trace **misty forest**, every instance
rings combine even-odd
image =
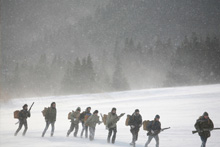
[[[44,96],[110,92],[165,87],[169,87],[212,84],[220,83],[220,0],[188,0],[184,1],[166,0],[1,0],[0,21],[0,94],[2,99],[26,97],[39,97]]]

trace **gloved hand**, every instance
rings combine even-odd
[[[151,132],[153,135],[155,133],[152,129]]]
[[[133,125],[131,125],[132,130],[134,128],[136,127]]]

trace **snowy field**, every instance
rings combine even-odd
[[[161,116],[160,120],[163,127],[171,127],[171,129],[163,132],[159,135],[160,139],[160,147],[200,147],[200,139],[198,135],[192,135],[191,131],[194,130],[194,124],[197,118],[205,111],[207,111],[214,123],[215,127],[220,127],[220,85],[212,85],[208,86],[204,86],[186,87],[174,88],[154,89],[112,93],[79,95],[55,97],[21,99],[14,99],[6,103],[0,103],[0,146],[4,147],[67,147],[71,146],[78,147],[128,147],[131,140],[131,134],[128,127],[124,125],[127,114],[132,114],[136,108],[140,109],[143,120],[152,120],[157,113]],[[107,114],[113,106],[117,108],[117,115],[125,111],[126,115],[118,122],[118,130],[116,142],[114,145],[106,143],[107,133],[108,133],[103,124],[97,125],[96,130],[95,140],[92,142],[84,138],[74,138],[72,134],[67,139],[66,134],[71,124],[67,118],[68,111],[74,110],[79,106],[84,110],[88,106],[92,106],[92,112],[96,109],[103,114]],[[14,124],[18,121],[13,118],[13,112],[20,109],[26,103],[30,106],[32,102],[36,102],[31,111],[31,118],[28,119],[28,126],[29,128],[25,137],[22,136],[23,127],[16,138],[13,135],[18,126]],[[48,130],[44,138],[40,137],[45,126],[45,122],[41,112],[43,108],[50,105],[54,100],[57,105],[57,120],[55,126],[55,133],[53,138],[49,137],[50,133],[50,127]],[[213,131],[211,138],[208,139],[207,147],[220,147],[220,131]],[[137,142],[137,147],[143,147],[147,139],[146,132],[141,128],[139,134],[139,138]],[[155,147],[155,142],[153,139],[149,147]],[[78,136],[81,131],[81,123],[80,125]]]

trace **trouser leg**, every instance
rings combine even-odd
[[[154,136],[156,143],[156,147],[159,147],[159,136],[157,135],[155,136]]]
[[[138,135],[139,129],[135,129],[137,128],[133,129],[130,130],[132,134],[132,143],[135,143],[137,141],[138,137]]]
[[[148,140],[145,145],[145,147],[148,147],[148,145],[151,141],[153,137],[154,136],[148,136]]]
[[[50,122],[48,121],[46,121],[46,125],[44,130],[42,134],[42,136],[43,138],[50,124]]]
[[[201,147],[206,147],[207,137],[201,136],[200,137],[202,141],[202,143]]]
[[[51,128],[52,126],[51,131],[51,138],[53,136],[55,128],[55,121],[53,122],[51,122]]]
[[[110,139],[112,134],[113,129],[111,128],[110,128],[108,133],[107,142],[110,143]]]
[[[85,137],[88,138],[88,126],[85,126]]]
[[[74,123],[71,123],[70,128],[67,133],[67,135],[68,137],[70,133],[74,130],[74,125],[75,127]]]
[[[95,128],[91,127],[89,127],[90,134],[89,138],[91,141],[94,140],[95,132]]]
[[[117,128],[115,128],[117,127],[113,128],[113,133],[112,142],[114,145],[116,138]]]
[[[23,122],[21,120],[19,123],[19,126],[14,135],[15,137],[21,129],[23,125]]]
[[[27,121],[25,121],[24,124],[25,129],[24,130],[22,135],[25,136],[26,132],[27,132],[28,126]]]
[[[75,128],[74,137],[77,137],[78,129],[79,129],[79,125],[77,124],[76,123]]]
[[[83,137],[83,134],[85,130],[85,125],[82,121],[82,126],[81,137]]]

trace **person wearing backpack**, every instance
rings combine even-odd
[[[201,147],[205,147],[206,145],[207,139],[211,136],[210,129],[211,131],[214,127],[214,125],[212,121],[209,117],[208,113],[206,112],[204,112],[202,116],[200,116],[198,120],[196,122],[194,126],[198,132],[201,139],[202,143]]]
[[[110,143],[110,139],[112,135],[112,145],[113,144],[114,144],[116,139],[117,127],[117,123],[120,119],[125,113],[120,114],[120,115],[119,117],[116,113],[116,108],[112,108],[112,111],[108,113],[108,115],[106,121],[106,127],[107,127],[109,131],[108,133],[107,142]],[[112,134],[112,132],[113,133],[113,137]]]
[[[79,126],[78,123],[79,125],[79,120],[81,108],[79,107],[75,110],[77,111],[72,112],[70,117],[71,119],[71,123],[70,128],[67,133],[67,138],[71,132],[75,129],[74,136],[74,137],[78,137],[77,136]]]
[[[43,138],[50,124],[52,127],[51,132],[51,136],[52,138],[54,133],[55,127],[56,116],[57,112],[56,108],[56,104],[57,103],[53,102],[51,103],[51,107],[48,108],[45,115],[46,126],[42,134],[42,136]]]
[[[97,122],[99,124],[103,123],[99,120],[98,111],[99,110],[95,110],[93,113],[93,115],[92,115],[86,120],[85,125],[88,126],[89,126],[89,130],[90,134],[89,137],[90,141],[94,140],[95,133],[95,129]]]
[[[27,118],[31,116],[30,111],[28,111],[28,106],[26,103],[23,107],[23,109],[19,112],[18,116],[19,115],[18,117],[19,121],[19,126],[14,135],[15,136],[17,136],[18,133],[21,129],[24,124],[24,126],[25,128],[22,135],[25,136],[26,133],[28,128],[27,119]]]
[[[91,116],[90,110],[91,112],[91,107],[87,107],[85,111],[84,112],[80,114],[80,120],[82,124],[81,139],[83,136],[84,130],[85,132],[85,137],[88,138],[88,126],[85,125],[86,120]]]
[[[135,142],[136,142],[138,138],[138,134],[139,130],[142,125],[142,116],[141,116],[139,111],[137,108],[134,113],[130,116],[129,123],[131,129],[130,130],[131,134],[132,132],[132,142],[129,144],[135,147]]]
[[[151,120],[147,126],[147,130],[150,132],[147,133],[148,137],[148,141],[146,142],[145,147],[148,147],[148,145],[154,137],[155,140],[156,142],[156,147],[159,147],[159,137],[158,135],[161,131],[161,124],[159,120],[160,118],[159,114],[158,116],[157,114],[152,122]]]

